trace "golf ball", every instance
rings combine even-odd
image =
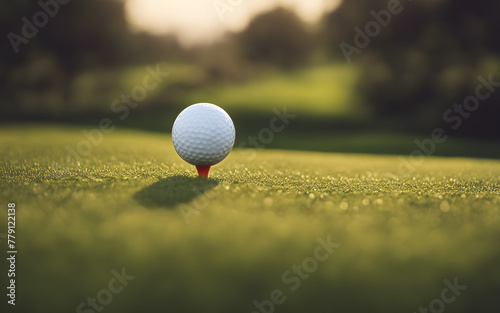
[[[172,132],[172,137],[174,148],[181,158],[192,165],[201,166],[211,166],[220,162],[225,159],[232,149],[235,139],[235,130],[234,125],[229,115],[221,108],[213,104],[207,103],[199,103],[190,106],[183,110],[176,119],[173,125]]]

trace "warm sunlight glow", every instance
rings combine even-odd
[[[304,20],[312,23],[317,21],[326,12],[333,10],[340,4],[341,0],[219,0],[187,0],[183,1],[173,0],[127,0],[127,15],[131,24],[138,29],[158,34],[165,33],[176,33],[183,44],[188,45],[213,41],[226,31],[237,31],[243,29],[252,17],[259,13],[269,10],[279,5],[292,9]]]

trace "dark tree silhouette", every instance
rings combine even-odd
[[[239,34],[239,40],[245,56],[251,61],[265,63],[283,68],[293,68],[304,64],[307,60],[312,49],[313,40],[302,21],[292,12],[283,8],[279,8],[274,10],[260,15],[254,18],[243,32]]]
[[[154,62],[168,58],[182,58],[182,49],[174,36],[155,37],[151,35],[131,32],[125,17],[124,2],[120,0],[74,0],[61,5],[56,1],[42,1],[48,5],[43,8],[37,1],[25,0],[12,1],[0,0],[0,30],[2,45],[0,52],[0,91],[3,95],[0,100],[0,111],[5,115],[23,115],[32,111],[33,106],[39,108],[53,105],[49,103],[37,103],[36,98],[29,101],[21,99],[25,94],[34,93],[41,96],[45,93],[57,93],[63,100],[64,106],[62,114],[72,111],[71,87],[74,80],[81,72],[105,68],[117,68],[127,64]],[[48,17],[46,21],[39,17],[44,15]],[[36,34],[32,36],[26,36],[26,32]]]
[[[500,2],[484,0],[473,1],[459,0],[442,0],[438,1],[401,1],[402,13],[392,15],[387,27],[381,26],[379,33],[369,39],[369,44],[350,55],[362,72],[358,87],[366,103],[370,105],[379,116],[412,117],[429,126],[443,125],[452,128],[452,132],[471,135],[500,137],[500,91],[491,94],[489,98],[481,101],[479,108],[463,119],[459,128],[456,123],[445,121],[451,119],[442,116],[455,103],[459,104],[469,96],[474,95],[479,75],[487,78],[490,73],[496,81],[500,81],[500,42],[498,34],[500,30],[500,20],[497,15],[500,10]],[[340,8],[327,16],[324,22],[324,32],[331,55],[337,59],[345,60],[340,44],[344,42],[356,48],[354,41],[356,27],[364,31],[368,22],[376,20],[373,14],[387,9],[389,0],[359,0],[357,1],[344,1]]]

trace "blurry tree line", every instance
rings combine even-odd
[[[0,109],[3,116],[67,116],[73,113],[75,95],[72,91],[76,79],[84,73],[98,71],[110,73],[126,66],[156,62],[167,57],[171,60],[181,60],[185,53],[174,36],[153,36],[146,33],[137,33],[132,31],[126,20],[123,0],[44,0],[40,1],[26,0],[0,0],[0,31],[2,38],[2,48],[0,52],[0,93]],[[109,79],[102,79],[96,87],[96,94],[103,89],[113,87]]]
[[[463,101],[474,94],[481,74],[487,80],[490,73],[493,81],[500,81],[500,2],[488,0],[420,0],[416,1],[396,0],[344,0],[338,9],[325,14],[320,24],[315,26],[306,24],[290,11],[280,8],[256,16],[241,33],[227,35],[225,40],[210,45],[186,49],[179,45],[175,36],[156,36],[132,31],[126,21],[123,2],[119,0],[72,0],[60,8],[65,12],[54,16],[27,44],[20,44],[18,54],[11,49],[7,34],[11,32],[21,33],[22,16],[30,18],[41,9],[37,2],[28,0],[0,0],[0,27],[2,38],[2,49],[0,53],[0,113],[4,116],[25,116],[32,112],[63,116],[73,113],[74,81],[85,72],[119,69],[128,66],[165,61],[194,63],[200,71],[191,73],[196,79],[173,83],[167,88],[183,93],[204,84],[242,81],[252,78],[256,69],[269,67],[287,71],[305,66],[320,59],[324,62],[346,62],[346,54],[341,44],[347,44],[355,49],[349,57],[354,61],[351,65],[360,71],[357,89],[365,106],[374,116],[415,121],[425,130],[439,126],[451,128],[456,133],[500,138],[500,91],[494,92],[471,113],[460,107]],[[162,107],[161,101],[169,103],[168,95],[163,94],[164,98],[151,108],[158,109]],[[112,85],[109,79],[99,86],[106,88],[106,82]],[[459,128],[456,121],[457,116],[462,120]]]
[[[359,60],[361,75],[358,87],[367,105],[379,116],[407,117],[412,115],[422,124],[429,127],[444,126],[452,127],[456,133],[500,138],[500,90],[493,92],[487,99],[481,100],[478,110],[471,112],[452,105],[462,106],[465,99],[470,96],[475,96],[476,88],[480,83],[478,76],[486,78],[491,74],[494,81],[500,82],[500,2],[487,0],[419,0],[417,1],[400,1],[399,14],[394,14],[386,27],[382,26],[379,32],[359,54],[353,54],[351,58]],[[382,9],[388,12],[388,5],[395,0],[357,0],[344,2],[339,9],[329,14],[324,20],[324,37],[332,56],[340,60],[345,58],[338,44],[344,42],[354,45],[355,27],[359,27],[367,35],[366,27]],[[461,127],[456,127],[458,118],[462,119]],[[388,18],[378,17],[383,21]],[[453,109],[452,115],[448,110]]]

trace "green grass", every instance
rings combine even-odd
[[[271,107],[281,108],[285,106],[293,112],[310,116],[347,116],[361,118],[369,115],[365,107],[360,107],[354,86],[358,74],[352,66],[337,64],[313,66],[289,72],[263,71],[250,80],[243,83],[215,83],[198,67],[191,64],[177,63],[162,63],[158,65],[161,71],[169,72],[170,76],[164,79],[159,88],[148,90],[147,98],[138,110],[153,104],[160,105],[167,107],[175,103],[184,102],[183,107],[193,103],[210,101],[235,112],[268,113]],[[112,102],[123,93],[129,94],[137,85],[142,85],[144,77],[148,74],[145,65],[125,68],[119,71],[106,70],[83,73],[75,80],[73,90],[76,110],[93,110],[97,112],[107,112]],[[150,65],[154,70],[157,65]]]
[[[0,128],[0,193],[3,205],[0,233],[6,233],[6,208],[9,201],[17,205],[17,312],[74,312],[79,304],[108,286],[112,268],[137,277],[104,308],[104,312],[256,312],[253,301],[269,299],[271,291],[281,288],[287,299],[274,312],[414,312],[440,296],[446,279],[469,286],[453,303],[446,305],[447,312],[493,312],[498,310],[500,214],[500,161],[459,158],[429,158],[409,176],[398,175],[398,156],[342,154],[262,150],[254,154],[247,150],[235,150],[222,164],[213,167],[210,180],[197,178],[193,167],[186,164],[176,155],[168,135],[119,130],[105,136],[103,142],[80,161],[66,160],[66,146],[75,147],[84,137],[78,128],[13,126]],[[328,238],[341,246],[292,292],[290,283],[282,282],[282,274],[314,254],[318,238]],[[196,211],[187,224],[180,209]],[[3,256],[0,260],[2,271],[7,269]],[[5,240],[0,237],[2,250],[6,250]]]
[[[230,110],[250,110],[254,112],[267,112],[273,107],[278,108],[287,107],[289,112],[319,116],[338,116],[353,115],[361,117],[366,115],[355,104],[357,100],[353,86],[356,80],[356,71],[350,66],[334,64],[308,68],[303,70],[287,73],[272,73],[246,83],[218,85],[201,88],[188,97],[190,103],[203,102],[208,99]]]

